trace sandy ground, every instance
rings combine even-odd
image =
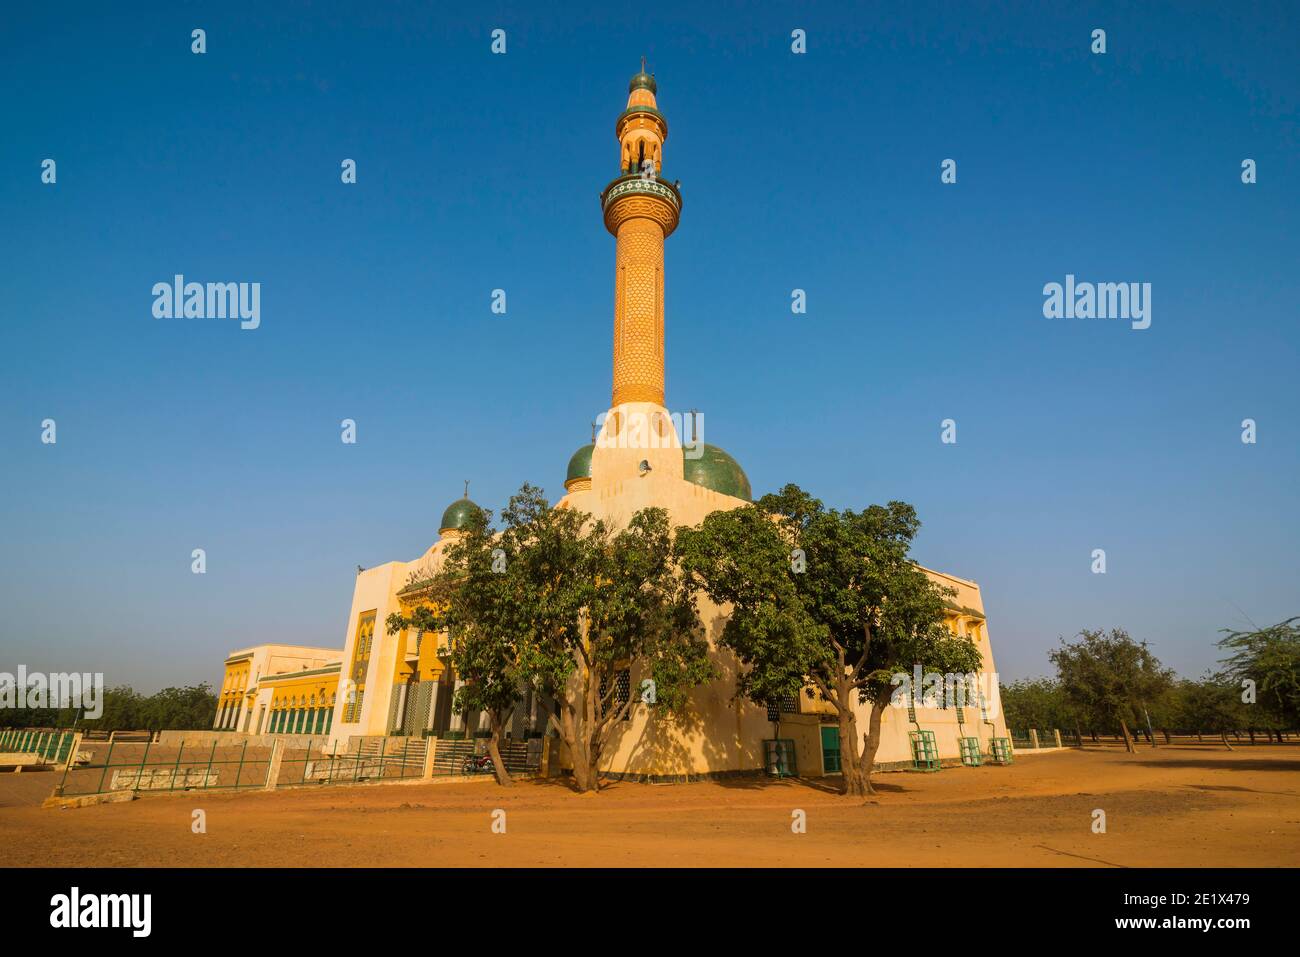
[[[834,794],[835,779],[654,785],[614,783],[598,795],[579,796],[559,782],[524,782],[505,790],[492,783],[404,784],[261,792],[161,796],[73,810],[47,810],[37,806],[56,782],[53,774],[0,775],[0,845],[5,866],[657,866],[1300,866],[1300,747],[1292,745],[1241,746],[1232,752],[1207,744],[1142,749],[1134,756],[1109,747],[1019,756],[1014,766],[878,775],[878,795],[866,805]],[[207,834],[191,833],[193,810],[205,811]],[[506,834],[492,833],[493,811],[505,811]],[[1094,809],[1106,814],[1106,834],[1092,833]],[[806,813],[806,833],[791,832],[794,811]]]

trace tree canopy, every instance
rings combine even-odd
[[[1293,617],[1275,625],[1249,631],[1225,630],[1225,637],[1218,642],[1219,646],[1233,653],[1222,662],[1225,667],[1225,677],[1236,682],[1239,688],[1248,681],[1254,684],[1258,706],[1281,726],[1293,728],[1300,724],[1300,617]]]
[[[578,510],[552,507],[538,488],[525,484],[502,512],[501,528],[494,532],[485,522],[472,528],[447,552],[447,561],[435,579],[435,592],[445,600],[444,608],[423,612],[408,623],[449,629],[455,667],[469,690],[462,689],[464,705],[506,711],[525,685],[537,691],[570,756],[578,790],[598,790],[600,761],[620,721],[644,703],[666,719],[684,709],[689,689],[714,675],[693,599],[672,563],[672,535],[665,510],[654,508],[639,511],[618,531]]]
[[[1068,703],[1085,714],[1096,716],[1111,715],[1118,721],[1128,750],[1133,751],[1129,723],[1137,723],[1140,708],[1161,698],[1173,684],[1174,672],[1163,667],[1144,642],[1134,641],[1124,629],[1114,628],[1108,632],[1084,629],[1073,644],[1061,639],[1061,647],[1049,652],[1049,658],[1057,668],[1058,680]]]
[[[81,708],[44,708],[0,709],[0,727],[73,727],[91,730],[111,731],[122,730],[201,730],[211,728],[216,715],[217,699],[210,684],[202,683],[197,685],[165,688],[151,695],[143,695],[126,685],[104,689],[102,715],[94,719],[85,718]]]
[[[872,792],[870,777],[879,743],[881,718],[897,684],[895,675],[910,673],[918,663],[925,671],[967,674],[980,669],[980,655],[971,641],[953,635],[945,626],[946,602],[953,590],[940,587],[908,555],[920,524],[913,507],[901,502],[870,506],[861,512],[833,510],[792,484],[746,508],[710,513],[697,529],[680,529],[675,553],[693,588],[730,610],[720,640],[744,665],[737,692],[761,704],[792,694],[811,693],[830,703],[838,714],[843,793],[859,795]],[[870,703],[869,726],[859,743],[855,707]]]

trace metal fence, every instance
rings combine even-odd
[[[492,775],[491,765],[475,759],[484,753],[486,741],[396,736],[353,736],[344,746],[321,739],[230,742],[230,736],[212,737],[202,732],[163,744],[148,734],[84,734],[64,729],[4,729],[0,731],[0,753],[31,754],[60,772],[54,796],[75,797],[119,792],[148,793],[267,789],[302,786],[409,780],[470,775]],[[510,773],[526,775],[540,769],[543,740],[503,741],[500,751]]]
[[[21,754],[35,754],[42,763],[63,764],[66,760],[77,733],[67,730],[7,729],[0,732],[0,753]]]
[[[266,787],[273,749],[266,747],[251,747],[246,743],[235,746],[162,746],[152,742],[110,742],[83,743],[78,756],[86,755],[86,759],[69,761],[55,793],[60,796],[71,797],[110,792],[159,792],[201,790],[230,790]]]
[[[328,747],[326,738],[299,743],[284,741],[268,744],[195,744],[163,745],[156,742],[83,742],[73,760],[68,761],[56,793],[63,798],[115,792],[165,792],[258,789],[420,779],[426,775],[427,749],[437,741],[406,737],[356,737],[345,747]],[[430,777],[467,774],[464,756],[473,751],[473,744],[448,743],[435,754],[441,759],[428,768]],[[511,771],[534,770],[537,763],[525,757],[511,763]]]

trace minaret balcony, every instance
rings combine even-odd
[[[664,228],[664,236],[668,235],[677,227],[682,206],[682,197],[677,185],[658,178],[647,178],[637,173],[622,176],[610,183],[600,196],[606,225],[611,233],[617,234],[617,225],[626,215],[614,216],[615,208],[625,200],[636,198],[642,201],[651,200],[650,206],[660,207],[652,215]]]
[[[641,194],[657,196],[667,200],[680,212],[682,201],[680,191],[676,185],[660,179],[647,179],[637,172],[623,176],[610,183],[601,195],[602,209],[607,210],[612,203],[621,197],[632,194]]]

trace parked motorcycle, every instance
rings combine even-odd
[[[467,774],[484,773],[493,771],[493,766],[492,759],[490,754],[485,753],[481,755],[471,755],[466,757],[462,765],[462,773]]]

